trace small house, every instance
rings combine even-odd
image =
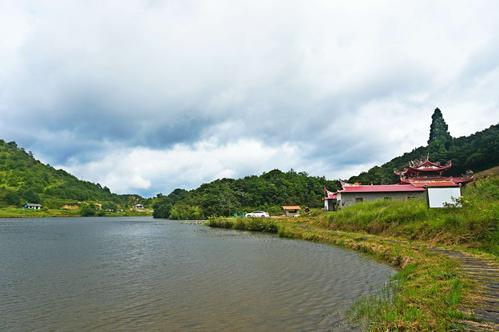
[[[299,206],[293,205],[295,206],[282,206],[282,208],[286,217],[297,217],[300,215],[301,207]]]
[[[26,209],[36,210],[40,210],[42,207],[42,205],[41,204],[33,203],[26,202],[24,206],[22,207]]]
[[[144,208],[143,204],[135,204],[134,206],[135,210],[143,210]]]

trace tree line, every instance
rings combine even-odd
[[[296,172],[292,170],[285,172],[275,169],[258,176],[249,176],[239,179],[232,179],[224,178],[207,183],[194,190],[188,191],[181,189],[176,189],[167,196],[159,195],[154,199],[154,216],[158,218],[183,219],[199,219],[211,216],[228,216],[236,214],[241,214],[248,211],[262,209],[274,214],[280,213],[282,205],[300,205],[304,207],[321,207],[324,193],[324,186],[331,190],[339,188],[339,182],[327,180],[323,177],[310,176],[304,172]]]

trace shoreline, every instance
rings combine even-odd
[[[350,310],[351,319],[359,322],[364,330],[416,330],[420,331],[443,330],[460,330],[473,329],[492,330],[496,327],[480,323],[480,319],[473,314],[473,309],[478,305],[474,299],[480,287],[469,274],[464,272],[463,263],[444,253],[442,249],[478,260],[484,260],[495,266],[494,259],[485,254],[476,255],[456,247],[446,247],[438,248],[427,242],[421,241],[411,241],[400,238],[334,230],[321,227],[305,220],[280,218],[266,220],[237,218],[212,218],[205,223],[210,227],[271,233],[284,238],[298,239],[331,245],[353,250],[396,268],[397,272],[384,292],[392,295],[377,294],[359,299]]]
[[[20,208],[0,208],[0,220],[10,218],[14,219],[21,218],[62,218],[83,217],[78,210],[63,210],[57,209],[35,210],[24,210]],[[131,216],[129,217],[144,216],[152,216],[152,212],[140,212],[136,213],[126,211],[128,212],[117,213],[115,212],[108,212],[104,215],[100,216],[96,215],[93,217],[124,217]]]

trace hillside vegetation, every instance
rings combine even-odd
[[[26,202],[43,204],[44,207],[55,209],[61,208],[65,204],[86,204],[89,206],[94,203],[102,204],[102,209],[115,209],[128,206],[144,200],[138,195],[120,195],[114,194],[106,187],[86,181],[81,180],[63,170],[54,168],[35,159],[32,154],[17,146],[15,142],[7,143],[0,139],[0,207],[20,207]]]
[[[438,161],[444,163],[451,159],[453,166],[447,174],[456,176],[464,173],[469,170],[477,172],[499,165],[499,124],[494,125],[489,128],[466,137],[453,138],[448,131],[447,125],[440,110],[437,108],[432,117],[432,124],[430,130],[430,135],[427,146],[419,147],[380,166],[376,166],[365,172],[350,178],[349,182],[357,182],[365,184],[389,184],[398,182],[398,177],[394,174],[394,170],[400,169],[408,165],[410,161],[418,159],[424,156],[429,156],[432,161]]]
[[[331,189],[337,189],[339,185],[337,181],[329,181],[322,177],[316,177],[310,176],[303,172],[273,170],[258,176],[250,176],[240,179],[221,179],[203,185],[192,191],[177,189],[167,196],[159,196],[155,198],[154,217],[177,219],[200,219],[212,216],[227,216],[251,210],[264,209],[274,214],[281,214],[281,205],[296,204],[309,207],[322,207],[322,199],[325,185]]]

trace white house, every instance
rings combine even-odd
[[[41,204],[31,203],[26,202],[24,206],[22,207],[26,209],[39,210],[43,207],[42,206]]]

